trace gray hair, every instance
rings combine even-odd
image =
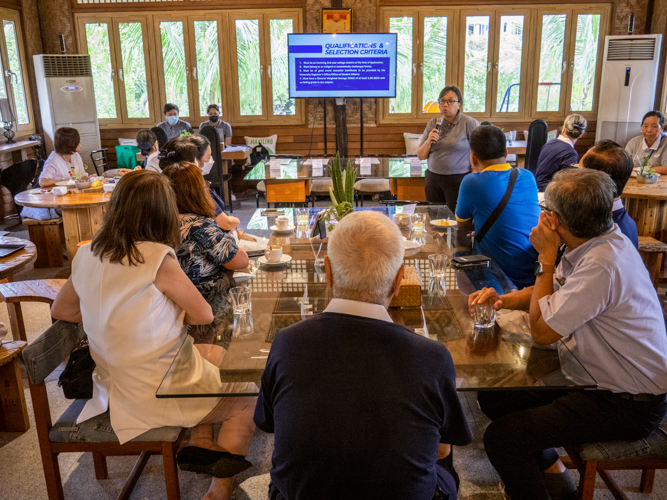
[[[403,239],[399,229],[386,215],[371,211],[358,211],[346,216],[337,224],[329,241],[327,252],[333,275],[334,284],[333,297],[379,304],[383,304],[389,295],[393,282],[403,262],[404,254]]]
[[[545,194],[545,204],[548,209],[554,211],[569,232],[575,237],[588,239],[602,235],[609,231],[613,225],[612,210],[616,187],[610,176],[601,171],[586,168],[584,169],[567,169],[557,172],[547,187]]]
[[[587,120],[582,116],[578,114],[572,114],[567,116],[565,120],[563,125],[566,131],[566,135],[571,138],[577,139],[584,133],[587,127]]]

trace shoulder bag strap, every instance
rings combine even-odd
[[[479,232],[475,236],[475,240],[480,243],[488,231],[493,225],[502,213],[510,199],[514,186],[518,177],[518,169],[512,167],[507,188],[502,198],[491,214],[483,225]]]

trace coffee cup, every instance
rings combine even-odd
[[[283,248],[279,245],[270,245],[265,248],[265,257],[268,263],[277,263],[281,262],[282,257],[283,253]]]
[[[289,218],[287,217],[278,217],[276,220],[276,227],[279,229],[283,230],[288,228],[289,226]]]
[[[61,196],[66,195],[68,190],[66,186],[54,186],[52,189],[52,193],[56,195],[57,196]]]

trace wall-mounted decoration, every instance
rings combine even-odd
[[[352,9],[330,9],[326,8],[322,10],[322,33],[350,33],[352,26]]]

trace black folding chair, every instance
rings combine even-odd
[[[29,159],[12,165],[2,172],[2,184],[9,190],[12,195],[12,199],[19,193],[25,191],[33,180],[34,180],[38,165],[38,160],[34,159]],[[19,220],[19,225],[22,219],[20,215],[22,208],[17,206],[16,210]]]
[[[97,175],[100,176],[100,167],[102,174],[107,170],[107,154],[108,148],[102,148],[104,149],[95,150],[90,153],[91,160],[95,169]]]
[[[159,148],[161,148],[168,142],[168,138],[165,131],[159,127],[154,127],[150,129],[155,135],[157,139]]]
[[[528,130],[528,137],[525,160],[525,168],[535,174],[537,166],[537,162],[542,148],[547,141],[548,131],[548,126],[546,122],[538,119],[531,123]]]
[[[227,174],[223,174],[221,151],[221,144],[219,134],[215,127],[204,127],[199,133],[210,141],[211,149],[211,159],[215,162],[209,174],[204,176],[206,180],[210,182],[212,188],[216,190],[224,201],[224,183],[227,182],[227,187],[229,203],[228,204],[230,213],[233,213],[233,209],[231,183],[232,174],[230,168]]]

